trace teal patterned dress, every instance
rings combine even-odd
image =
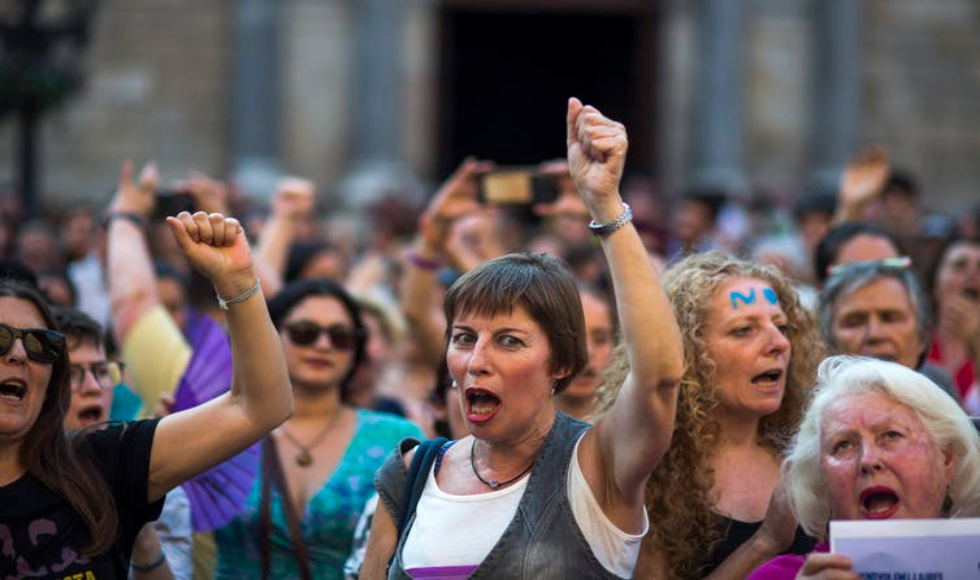
[[[401,439],[407,437],[422,438],[421,430],[411,422],[388,414],[358,410],[358,422],[354,437],[339,464],[324,486],[310,501],[301,517],[300,525],[303,539],[310,556],[314,578],[321,580],[343,579],[343,566],[351,551],[354,530],[366,502],[374,492],[374,474]],[[243,511],[227,525],[215,532],[218,548],[217,579],[259,578],[262,568],[259,531],[260,525],[260,478],[257,478]],[[270,579],[296,579],[300,577],[279,492],[274,489],[271,504],[272,527]]]

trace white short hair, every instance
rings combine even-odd
[[[824,416],[830,404],[843,397],[868,392],[881,394],[911,409],[922,422],[940,449],[951,450],[955,459],[955,474],[948,490],[952,503],[950,517],[975,517],[980,514],[980,437],[970,418],[950,396],[924,375],[896,363],[856,356],[834,356],[826,359],[818,368],[818,382],[809,405],[782,468],[784,484],[801,527],[813,537],[824,538],[830,518],[831,494],[820,470],[821,432]]]

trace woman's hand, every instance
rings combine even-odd
[[[492,170],[495,165],[491,162],[477,160],[471,157],[464,160],[454,173],[443,183],[426,208],[420,220],[420,230],[427,243],[434,248],[442,248],[452,223],[461,217],[475,213],[482,209],[478,199],[478,191],[477,176]]]
[[[177,184],[177,190],[189,192],[193,199],[195,209],[209,213],[229,213],[228,206],[229,190],[226,184],[199,172],[191,172],[185,180]]]
[[[228,299],[239,295],[255,285],[256,278],[253,270],[251,254],[243,229],[237,220],[217,213],[208,214],[204,212],[189,213],[182,212],[176,217],[168,217],[167,220],[182,251],[194,268],[211,281],[221,297]]]
[[[942,332],[955,338],[966,344],[971,344],[980,338],[980,306],[975,301],[958,294],[946,295],[939,308],[939,327]]]
[[[883,149],[874,147],[860,153],[849,161],[841,178],[838,195],[838,207],[834,221],[838,223],[863,219],[863,210],[880,195],[887,180],[889,171],[889,161],[887,153]]]
[[[793,543],[798,522],[792,511],[790,501],[781,481],[772,492],[764,521],[755,535],[770,552],[773,557],[788,550]]]
[[[553,202],[536,204],[531,208],[535,215],[542,217],[566,216],[588,220],[590,215],[588,210],[578,193],[575,184],[570,175],[568,162],[562,159],[542,163],[539,167],[539,172],[552,178],[558,191],[558,198]]]
[[[145,164],[136,180],[133,179],[134,167],[132,161],[125,161],[122,166],[116,191],[109,207],[109,213],[130,213],[138,216],[145,221],[149,218],[153,211],[156,201],[156,192],[159,180],[159,173],[156,165],[153,161]]]
[[[845,556],[837,554],[821,553],[812,553],[807,555],[805,563],[796,577],[797,580],[860,580],[860,576],[852,570],[852,561]]]
[[[282,219],[294,222],[314,214],[316,195],[316,187],[314,182],[308,179],[297,177],[285,177],[278,182],[273,198],[273,214]]]
[[[628,145],[625,127],[620,123],[608,119],[592,106],[585,106],[575,97],[569,99],[567,117],[567,138],[569,171],[582,198],[595,220],[603,222],[615,219],[622,211],[619,195],[619,184],[623,173]]]

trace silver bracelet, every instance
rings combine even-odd
[[[235,297],[226,300],[216,293],[216,297],[219,309],[227,311],[229,306],[235,304],[242,302],[246,300],[260,291],[260,283],[257,279],[255,285]]]
[[[604,237],[621,228],[633,220],[633,213],[628,203],[622,202],[623,212],[615,219],[611,221],[602,223],[597,223],[593,218],[590,222],[588,226],[593,234],[600,237]]]

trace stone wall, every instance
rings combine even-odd
[[[232,0],[201,2],[190,0],[102,0],[87,57],[89,76],[84,93],[45,120],[41,132],[42,149],[40,156],[43,173],[40,180],[44,207],[55,208],[81,198],[106,200],[122,159],[130,158],[139,162],[151,158],[159,161],[165,179],[181,177],[190,167],[216,174],[224,172],[228,152],[229,84],[229,12]],[[16,178],[14,123],[5,122],[0,133],[0,175],[8,179]]]
[[[863,45],[863,111],[862,138],[865,143],[882,143],[888,147],[896,164],[909,170],[919,177],[925,205],[952,212],[980,203],[980,4],[974,0],[867,0],[862,17],[868,32]]]
[[[231,97],[236,0],[197,2],[189,0],[102,0],[87,63],[91,72],[85,93],[45,121],[42,134],[44,205],[57,207],[82,197],[103,199],[123,158],[159,160],[165,178],[177,178],[192,168],[223,176],[233,167]],[[864,34],[861,40],[861,144],[883,143],[898,164],[919,176],[930,207],[954,212],[976,200],[980,174],[980,9],[976,0],[865,0],[858,8]],[[742,63],[743,168],[750,183],[774,191],[796,192],[812,169],[811,146],[821,120],[812,118],[815,52],[813,10],[819,0],[744,0]],[[352,4],[343,0],[291,0],[283,2],[280,19],[282,64],[276,71],[281,83],[279,155],[282,170],[314,177],[327,192],[333,190],[351,168],[357,107],[354,94],[355,38],[359,31]],[[697,4],[679,0],[662,0],[658,49],[658,170],[668,191],[683,187],[691,169],[692,122],[696,119]],[[433,0],[391,0],[403,3],[403,52],[398,56],[402,94],[399,154],[409,170],[428,182],[435,181],[438,115],[436,105],[440,52],[439,3]],[[14,123],[0,125],[0,179],[14,179]]]

